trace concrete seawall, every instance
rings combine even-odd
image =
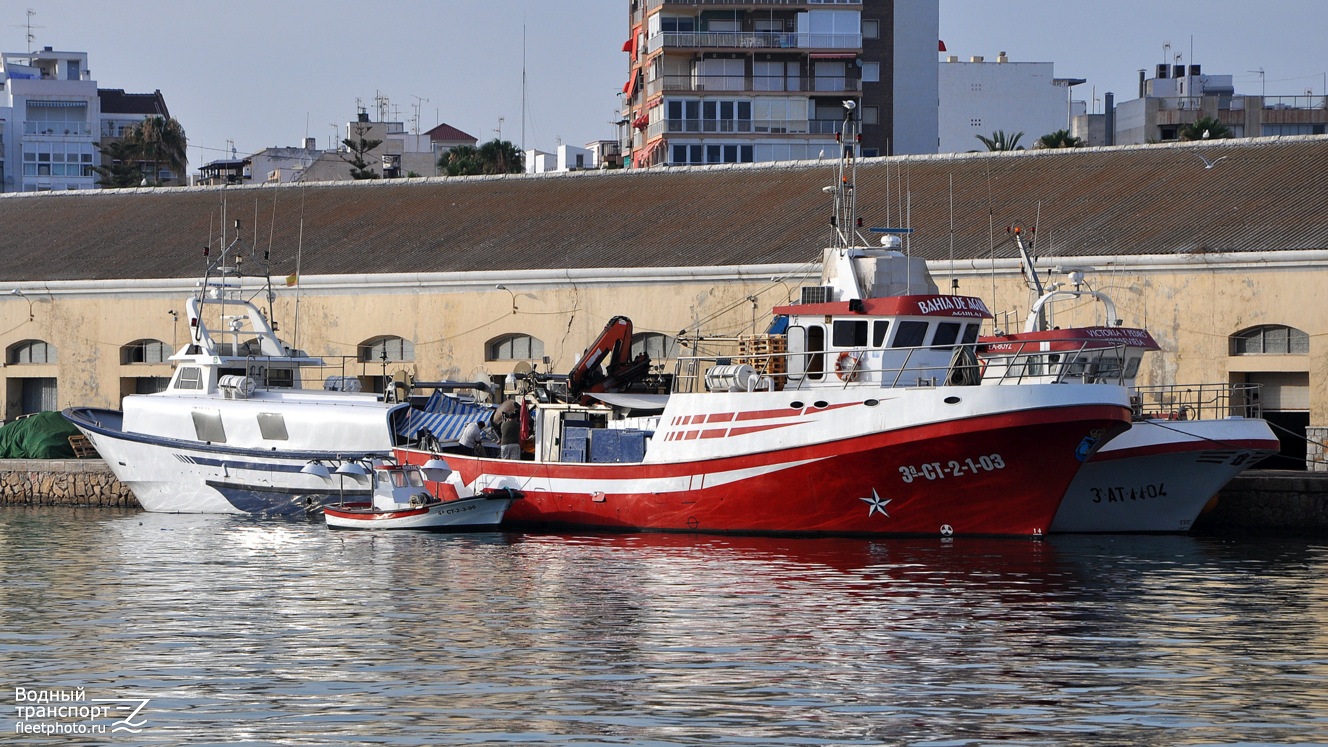
[[[1236,478],[1222,491],[1214,505],[1196,522],[1193,532],[1201,534],[1257,533],[1328,536],[1328,473],[1252,470]],[[0,506],[80,506],[138,508],[138,503],[130,491],[118,482],[101,459],[78,460],[0,460]]]

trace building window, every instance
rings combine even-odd
[[[862,19],[862,36],[866,39],[880,39],[880,21],[873,19]]]
[[[1309,355],[1309,337],[1307,333],[1292,327],[1277,325],[1264,325],[1237,333],[1230,338],[1230,355]]]
[[[163,363],[167,361],[172,352],[170,348],[162,341],[151,339],[140,339],[121,347],[120,354],[122,365]]]
[[[363,343],[358,348],[358,361],[363,362],[406,361],[414,361],[414,347],[412,341],[396,336],[382,336]]]
[[[10,364],[40,364],[57,362],[56,348],[44,341],[36,340],[25,340],[10,346],[7,351],[6,362]]]
[[[861,69],[861,80],[865,83],[873,83],[880,82],[880,62],[863,62]]]
[[[678,354],[678,344],[676,338],[660,333],[639,333],[632,336],[631,355],[632,359],[645,352],[651,360],[659,360],[676,358]]]
[[[861,117],[863,125],[874,125],[879,123],[879,106],[863,106],[861,109]]]
[[[496,338],[486,344],[486,360],[492,361],[509,360],[535,360],[542,359],[544,355],[543,342],[537,338],[523,334],[512,334]]]

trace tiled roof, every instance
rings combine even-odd
[[[429,135],[431,141],[451,142],[454,141],[466,141],[472,143],[478,142],[476,138],[446,123],[442,123],[429,130],[426,134]]]
[[[105,278],[191,278],[201,271],[201,248],[226,220],[241,219],[245,240],[271,250],[273,275],[292,272],[298,247],[305,275],[538,269],[738,265],[814,261],[830,238],[830,200],[821,188],[834,182],[834,161],[491,177],[445,178],[251,187],[204,187],[0,195],[0,282]],[[1172,145],[861,160],[856,188],[866,226],[913,225],[912,253],[930,259],[964,258],[985,258],[1010,223],[1039,224],[1037,254],[1060,256],[1328,249],[1328,136]],[[1199,155],[1224,158],[1208,169]],[[1014,256],[1006,245],[995,256]]]
[[[98,89],[98,95],[101,111],[105,114],[122,114],[170,116],[163,97],[159,89],[153,93],[126,93],[124,89]]]

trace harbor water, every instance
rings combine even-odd
[[[0,511],[0,668],[6,684],[5,741],[13,744],[502,745],[1139,745],[1328,744],[1328,543],[1321,540],[1176,536],[1064,536],[1040,540],[885,540],[722,537],[693,535],[332,532],[320,523],[205,515],[167,515],[115,509],[7,508]]]

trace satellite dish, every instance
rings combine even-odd
[[[520,361],[514,366],[513,373],[519,376],[528,375],[534,371],[534,367],[527,361]]]

